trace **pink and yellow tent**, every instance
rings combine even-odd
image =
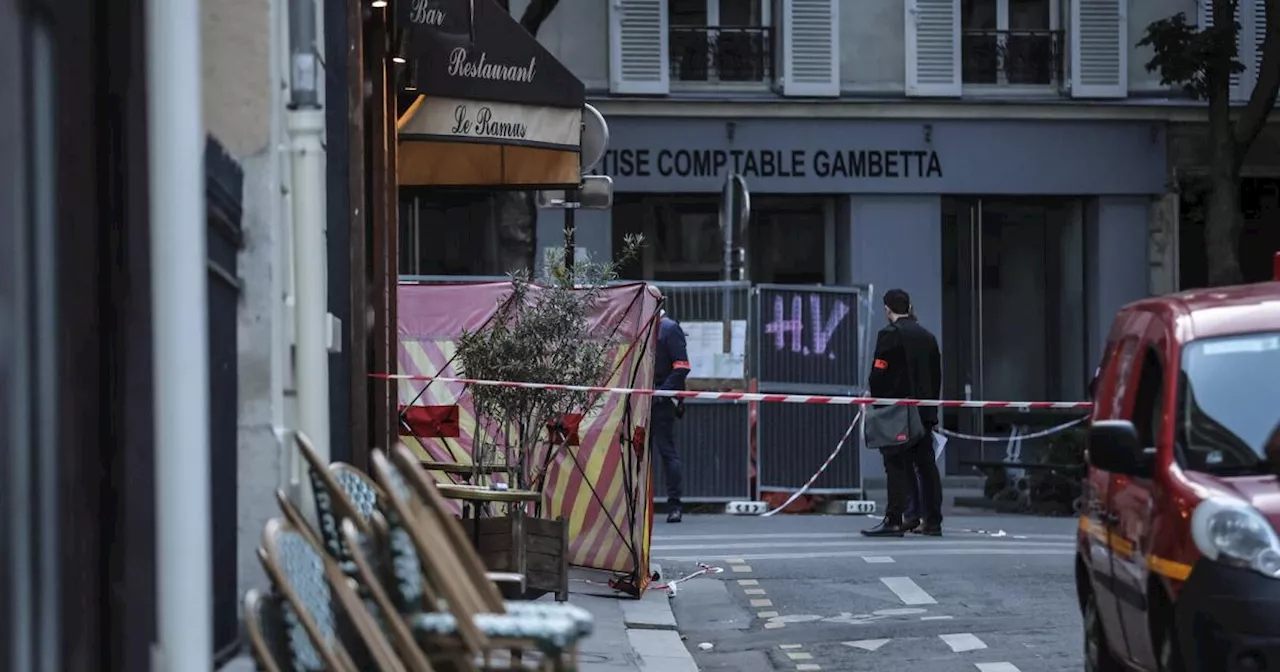
[[[571,565],[610,572],[642,593],[648,582],[652,507],[648,441],[649,397],[636,395],[605,395],[597,409],[582,419],[577,429],[578,443],[555,451],[542,482],[544,517],[563,517],[569,525],[569,557]],[[398,291],[399,374],[446,378],[462,376],[456,357],[456,341],[463,332],[483,329],[512,291],[508,281],[464,284],[401,284]],[[401,440],[424,460],[469,463],[477,425],[467,384],[435,380],[402,380],[399,384]],[[591,318],[591,332],[614,332],[619,343],[609,378],[588,384],[630,388],[651,388],[660,296],[657,289],[644,283],[610,286]]]

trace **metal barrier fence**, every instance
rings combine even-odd
[[[760,392],[831,394],[854,394],[861,390],[870,369],[871,288],[867,286],[826,287],[818,286],[756,285],[744,282],[657,282],[668,315],[682,324],[692,369],[686,387],[707,390],[749,390],[757,380]],[[684,417],[676,422],[676,445],[684,466],[684,502],[718,502],[757,498],[760,491],[790,491],[802,486],[840,440],[856,413],[855,407],[696,401],[686,403]],[[861,433],[856,431],[857,441],[847,447],[809,491],[815,494],[856,493],[862,490],[860,462]],[[403,276],[401,282],[454,283],[506,280],[500,276]],[[667,500],[661,458],[653,455],[654,500]],[[756,447],[756,483],[752,483],[753,439]]]
[[[749,404],[745,402],[727,402],[690,400],[685,402],[685,416],[675,422],[675,443],[683,464],[683,502],[717,502],[749,500],[754,498],[751,487],[750,432]],[[666,479],[661,457],[655,452],[651,459],[653,478],[653,496],[655,501],[667,501]]]
[[[756,375],[760,392],[848,395],[858,393],[870,371],[871,288],[867,286],[828,287],[814,286],[758,285],[755,290],[757,301],[756,347],[755,351]],[[757,431],[760,491],[792,491],[802,486],[837,444],[855,415],[857,409],[820,406],[764,405],[759,409]],[[862,490],[860,462],[863,433],[859,429],[857,441],[847,447],[809,491],[815,494],[856,493]]]

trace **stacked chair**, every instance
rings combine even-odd
[[[347,464],[324,465],[301,433],[296,438],[313,491],[319,530],[315,530],[283,490],[276,493],[282,516],[267,522],[258,554],[272,585],[268,592],[249,591],[244,598],[245,622],[251,647],[260,669],[270,672],[316,671],[345,672],[485,672],[498,669],[531,669],[558,672],[577,670],[579,642],[592,633],[593,621],[588,611],[563,603],[504,601],[495,582],[524,583],[519,574],[487,572],[458,519],[452,516],[442,496],[408,449],[399,445],[387,454],[375,450],[372,456],[373,478]]]

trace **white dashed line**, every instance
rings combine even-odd
[[[872,652],[877,650],[892,640],[890,639],[873,639],[871,640],[863,640],[842,642],[844,645]]]
[[[775,611],[761,611],[757,613],[757,617],[763,619],[768,619],[775,618],[779,616],[779,612]]]
[[[755,588],[748,588],[743,590],[744,594],[749,595],[765,595],[766,593],[765,589]]]
[[[988,646],[979,638],[973,634],[969,633],[958,633],[956,634],[943,634],[938,636],[955,652],[959,653],[984,649]]]
[[[805,652],[788,652],[786,655],[792,660],[812,660],[813,656],[809,653]]]
[[[936,616],[922,616],[921,619],[923,621],[946,620],[952,620],[954,616],[948,615],[940,615]]]
[[[822,669],[820,665],[814,664],[803,663],[801,664],[797,664],[795,669],[799,671],[816,671]]]
[[[909,577],[882,577],[881,581],[902,600],[905,605],[937,604],[936,600],[927,593]]]
[[[863,556],[863,560],[867,563],[874,564],[886,564],[895,562],[892,557],[884,556]]]
[[[743,586],[757,586],[759,582],[755,579],[738,579],[737,581],[738,585]]]
[[[1022,672],[1017,666],[1008,662],[995,662],[991,663],[975,663],[978,672]]]
[[[761,598],[759,599],[750,599],[750,606],[758,608],[761,607],[769,607],[773,606],[772,600],[765,598]]]

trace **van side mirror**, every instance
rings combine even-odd
[[[1101,420],[1093,423],[1089,429],[1086,453],[1089,464],[1097,468],[1116,474],[1145,478],[1150,476],[1152,471],[1153,454],[1142,446],[1136,428],[1129,420]]]

